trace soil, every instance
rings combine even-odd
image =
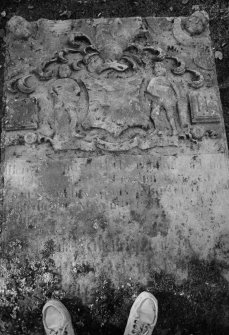
[[[93,305],[89,306],[83,306],[81,301],[65,295],[58,291],[58,277],[51,286],[38,288],[42,293],[37,292],[38,302],[33,310],[28,310],[25,306],[23,314],[17,311],[22,303],[18,297],[10,300],[8,310],[1,310],[4,303],[0,297],[0,330],[7,334],[42,334],[41,308],[46,298],[54,297],[53,292],[57,292],[56,297],[61,299],[70,311],[77,334],[103,334],[109,335],[122,334],[128,314],[134,296],[144,288],[155,294],[159,301],[159,317],[156,334],[160,335],[205,334],[229,334],[229,304],[228,283],[220,275],[220,265],[193,260],[189,265],[189,279],[181,285],[177,284],[173,278],[163,273],[159,274],[152,273],[152,281],[147,284],[147,288],[138,286],[135,282],[125,283],[118,289],[113,287],[106,278],[99,278],[97,290],[98,294]],[[3,84],[4,60],[4,45],[5,23],[14,15],[18,15],[32,21],[42,18],[53,19],[66,19],[110,17],[151,16],[188,16],[195,10],[197,5],[209,13],[211,34],[214,50],[222,53],[223,59],[216,59],[216,64],[227,136],[229,141],[229,7],[228,0],[141,0],[137,1],[129,0],[1,0],[0,10],[0,80]],[[13,292],[21,292],[21,298],[26,306],[26,299],[30,300],[29,287],[36,282],[34,278],[44,266],[51,271],[51,266],[49,262],[49,254],[44,254],[44,259],[34,268],[24,260],[20,260],[15,266],[15,275],[7,282]],[[23,289],[19,290],[23,277],[27,277]],[[3,115],[4,106],[0,104],[0,116]],[[14,318],[16,318],[9,328],[10,319]],[[0,91],[0,102],[3,94],[1,86]],[[88,271],[86,266],[79,271]]]

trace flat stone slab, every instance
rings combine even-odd
[[[30,23],[19,17],[13,17],[8,23],[5,86],[6,111],[2,141],[4,149],[4,205],[5,219],[2,229],[2,242],[3,248],[1,285],[3,290],[7,288],[10,273],[23,281],[23,274],[18,270],[23,267],[35,273],[29,305],[36,304],[36,296],[44,300],[48,291],[59,297],[62,289],[69,294],[80,297],[85,303],[92,303],[101,277],[107,278],[116,288],[130,282],[148,287],[154,272],[170,274],[180,283],[188,278],[188,265],[192,258],[222,263],[222,275],[228,280],[229,226],[229,185],[227,145],[208,25],[208,18],[206,12],[198,12],[187,18],[124,18],[53,21],[43,19]],[[42,294],[36,290],[39,285],[45,287]]]

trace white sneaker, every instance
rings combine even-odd
[[[49,300],[44,306],[42,311],[43,317],[43,322],[46,334],[47,335],[74,335],[74,332],[71,320],[71,316],[66,308],[60,301],[56,300]]]
[[[151,335],[156,324],[158,315],[158,304],[157,299],[153,295],[148,292],[142,292],[136,299],[134,303],[131,308],[124,335]]]

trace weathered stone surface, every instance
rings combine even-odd
[[[32,33],[32,25],[27,21],[23,18],[19,16],[14,16],[8,22],[8,29],[12,34],[12,36],[16,39],[28,39]]]
[[[204,123],[205,132],[203,136],[208,147],[207,135],[211,130],[222,134],[221,113],[211,50],[207,27],[206,15],[200,11],[190,18],[176,19],[165,19],[157,26],[157,20],[136,18],[125,21],[120,19],[109,19],[51,22],[47,20],[40,20],[35,23],[28,23],[31,27],[31,38],[21,44],[20,40],[15,39],[14,24],[17,28],[17,20],[13,18],[9,23],[8,41],[11,65],[7,67],[7,105],[29,103],[29,99],[35,101],[39,112],[38,134],[41,141],[49,142],[55,151],[64,150],[77,150],[95,152],[99,149],[104,153],[111,151],[142,153],[142,150],[150,150],[157,147],[177,146],[177,152],[184,145],[190,147],[190,140],[177,145],[174,137],[183,137],[184,130],[187,134],[192,123]],[[191,44],[186,44],[179,40],[181,36],[186,40],[191,39]],[[195,30],[195,26],[198,31],[187,36],[187,30]],[[16,112],[12,120],[18,117]],[[179,24],[179,31],[175,30]],[[204,63],[203,58],[209,61]]]
[[[131,276],[133,281],[147,286],[153,272],[165,271],[181,281],[188,277],[188,265],[192,258],[217,261],[223,264],[222,274],[227,278],[228,252],[229,183],[227,150],[224,127],[206,16],[202,12],[189,20],[182,18],[143,18],[53,21],[41,20],[29,24],[31,34],[21,43],[20,36],[16,36],[11,21],[7,37],[6,82],[5,89],[6,111],[4,141],[5,151],[4,177],[5,185],[5,220],[2,231],[2,240],[6,251],[15,239],[21,246],[17,256],[29,255],[29,261],[40,260],[50,242],[53,246],[48,254],[54,262],[55,271],[60,275],[62,288],[73,295],[77,295],[87,302],[92,302],[98,279],[103,274],[117,287]]]

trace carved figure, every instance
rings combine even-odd
[[[48,57],[41,52],[42,57],[32,66],[25,73],[21,70],[8,78],[7,88],[15,106],[9,114],[6,126],[7,131],[36,130],[37,139],[32,133],[25,136],[24,142],[28,144],[50,142],[55,150],[79,150],[93,151],[97,148],[109,151],[125,151],[137,148],[142,150],[169,145],[176,146],[179,138],[185,138],[185,132],[190,124],[189,106],[191,110],[191,123],[220,122],[216,99],[208,97],[207,102],[202,100],[201,95],[204,90],[206,71],[202,73],[191,66],[190,60],[181,52],[171,49],[159,40],[152,38],[147,21],[137,18],[129,21],[122,19],[101,19],[93,21],[93,30],[76,27],[66,31],[63,36],[64,43],[59,45],[57,52],[53,46]],[[206,36],[204,32],[209,21],[206,12],[196,12],[188,18],[175,18],[173,26],[173,35],[179,43],[188,46],[198,44],[195,61],[202,69],[208,69],[208,62],[203,59],[207,46],[203,43]],[[18,97],[21,101],[31,95],[38,102],[39,114],[34,106],[32,109],[18,108]],[[22,22],[28,34],[9,28],[14,37],[28,39],[32,35],[34,27]],[[203,135],[200,128],[193,127],[193,133],[187,138],[200,139]],[[198,52],[203,44],[203,53]],[[188,105],[187,94],[190,90]],[[17,20],[10,22],[13,26]],[[18,94],[15,100],[13,94]],[[190,78],[187,83],[188,73]]]
[[[175,18],[173,26],[173,34],[176,40],[183,45],[193,45],[194,42],[195,44],[195,40],[197,40],[201,41],[203,34],[207,27],[209,20],[208,14],[204,11],[195,11],[190,17],[186,18]]]
[[[88,100],[87,91],[82,81],[80,80],[75,80],[67,78],[68,79],[59,79],[55,81],[51,89],[51,95],[53,99],[54,109],[54,125],[53,125],[55,132],[54,140],[66,142],[70,138],[74,136],[79,137],[83,137],[82,130],[82,122],[86,119],[88,112]]]
[[[206,28],[208,24],[209,20],[208,14],[204,11],[196,11],[189,17],[183,21],[183,25],[185,30],[192,36],[201,34]]]
[[[32,32],[32,24],[27,21],[23,18],[19,16],[14,16],[8,21],[7,26],[8,30],[13,34],[15,38],[22,39],[26,40],[27,39],[31,36]]]
[[[155,63],[155,78],[151,79],[147,88],[147,92],[150,93],[151,99],[151,118],[155,124],[155,120],[161,111],[161,107],[165,110],[167,118],[170,124],[172,131],[172,135],[177,135],[177,130],[176,125],[174,117],[174,112],[176,111],[176,107],[177,99],[174,91],[169,80],[166,75],[166,70],[163,65],[159,63]]]

